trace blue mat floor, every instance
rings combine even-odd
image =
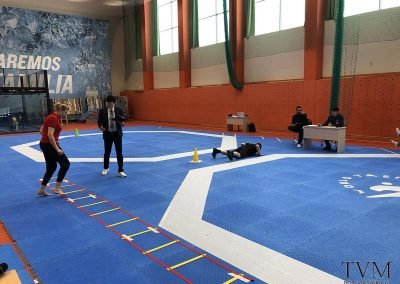
[[[400,241],[400,174],[398,170],[398,152],[391,154],[383,149],[352,146],[347,146],[345,154],[353,157],[338,158],[336,153],[323,151],[317,141],[307,150],[299,149],[289,140],[238,135],[237,142],[263,143],[263,156],[275,154],[286,156],[280,159],[216,172],[213,175],[204,209],[203,220],[237,235],[343,280],[372,280],[373,265],[382,270],[390,262],[390,280],[386,271],[375,280],[389,280],[393,283],[400,283]],[[0,203],[0,217],[42,283],[185,283],[184,280],[141,252],[104,226],[127,219],[126,215],[118,211],[100,215],[104,224],[92,218],[66,200],[56,196],[42,198],[35,196],[46,165],[17,152],[9,147],[37,141],[37,134],[0,137],[0,157],[2,196]],[[109,201],[152,226],[157,227],[187,174],[191,170],[233,163],[220,154],[214,160],[209,153],[199,155],[201,163],[190,163],[192,156],[170,158],[158,162],[150,161],[125,162],[124,168],[129,178],[118,179],[116,162],[111,163],[109,175],[101,177],[103,148],[102,136],[95,131],[80,131],[80,135],[64,138],[59,141],[70,160],[81,158],[98,158],[100,161],[73,161],[66,179],[80,187]],[[124,129],[124,158],[148,158],[185,153],[193,153],[195,147],[200,151],[221,146],[221,133],[189,131],[205,135],[197,135],[170,128],[143,126]],[[174,270],[194,283],[222,283],[230,279],[229,272],[203,258]],[[171,245],[152,254],[170,267],[198,255],[181,246]],[[32,280],[8,245],[0,247],[0,262],[6,262],[23,275],[25,284]],[[134,238],[134,243],[145,250],[163,245],[170,240],[144,234]],[[144,230],[140,223],[130,222],[114,228],[127,234]],[[216,261],[261,283],[267,282],[210,254]],[[363,278],[352,266],[351,275],[346,274],[345,262],[355,262],[367,269]],[[107,203],[84,208],[91,214],[109,209]],[[96,201],[84,198],[75,202],[79,205],[86,205]],[[169,235],[191,246],[190,241],[166,232]],[[86,197],[86,192],[74,193],[73,198]],[[308,157],[293,157],[292,154],[306,154]],[[368,154],[382,155],[371,159]],[[328,157],[312,156],[327,153]],[[31,145],[31,149],[39,149],[38,145]],[[64,191],[77,189],[71,186]],[[198,251],[209,254],[201,249],[194,247]],[[387,198],[383,194],[393,194]]]

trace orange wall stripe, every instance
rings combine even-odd
[[[178,23],[179,45],[179,86],[182,88],[191,87],[191,56],[190,33],[189,5],[190,6],[189,0],[178,0]]]

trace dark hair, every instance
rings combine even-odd
[[[256,143],[257,146],[258,144],[261,151],[262,145],[261,143]]]
[[[301,108],[302,110],[302,106],[298,105],[297,107],[296,105],[296,109]]]
[[[114,96],[110,95],[106,97],[106,102],[114,102],[115,103],[116,102],[116,98]]]
[[[339,111],[339,107],[335,106],[337,107],[333,107],[332,111]]]

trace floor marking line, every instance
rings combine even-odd
[[[39,141],[32,142],[21,144],[10,147],[10,148],[19,153],[37,162],[45,162],[44,157],[41,151],[31,148],[31,146],[38,145]],[[188,152],[174,154],[155,157],[139,158],[133,158],[125,157],[124,160],[126,162],[157,162],[174,159],[192,156],[192,151]],[[187,131],[177,131],[124,131],[124,133],[179,133],[184,134],[201,136],[218,137],[223,137],[223,135],[207,133]],[[69,162],[102,162],[104,158],[100,157],[98,158],[69,158]],[[212,149],[207,149],[203,150],[199,150],[197,154],[207,154],[212,152]],[[79,137],[87,136],[100,135],[103,133],[90,133],[86,134],[80,134]],[[59,139],[70,138],[76,137],[74,135],[67,135],[63,136],[60,136]],[[117,162],[117,158],[111,158],[109,162]]]
[[[107,226],[107,227],[111,227],[126,223],[137,220],[138,218],[139,217],[134,217],[136,218],[133,218],[123,221],[115,223],[108,225]]]
[[[89,195],[101,201],[105,201],[110,207],[113,207],[112,211],[113,210],[119,209],[119,212],[128,216],[132,219],[136,219],[142,226],[146,226],[148,230],[145,231],[151,231],[155,233],[160,237],[164,237],[179,245],[189,251],[199,256],[204,258],[209,261],[210,265],[215,265],[220,268],[235,274],[239,274],[232,269],[225,265],[210,257],[204,253],[197,250],[192,247],[192,245],[187,244],[167,234],[168,231],[160,230],[156,227],[149,224],[144,221],[139,217],[134,215],[115,204],[78,185],[68,181],[65,182],[72,184],[81,191],[85,192]],[[187,283],[193,283],[179,272],[172,269],[168,270],[169,266],[165,263],[159,259],[148,252],[137,244],[129,237],[115,229],[100,218],[94,214],[100,214],[101,212],[92,214],[84,208],[80,208],[81,205],[72,202],[73,205],[80,210],[100,223],[106,228],[115,234],[130,245],[140,251],[144,255],[148,257],[163,267],[167,270]],[[243,276],[244,279],[253,280],[249,277]],[[70,198],[64,197],[65,201]],[[121,222],[128,221],[126,220]]]
[[[184,179],[160,222],[159,226],[169,231],[180,238],[190,241],[193,245],[218,257],[231,265],[268,283],[296,283],[300,284],[313,283],[336,284],[343,283],[342,279],[278,252],[224,229],[202,220],[209,190],[214,173],[291,157],[304,157],[312,155],[280,154],[273,154],[250,159],[245,159],[233,162],[191,170]],[[354,155],[338,155],[320,154],[311,157],[321,158],[337,156],[348,157]],[[397,155],[384,154],[379,157],[398,158]],[[245,252],[241,249],[245,247]],[[282,267],[291,269],[286,270]]]
[[[398,154],[394,152],[383,148],[378,148],[380,149],[387,152],[394,154]]]
[[[67,184],[66,185],[62,185],[61,188],[70,187],[74,185]]]
[[[83,189],[78,189],[80,190],[76,190],[65,192],[64,192],[66,195],[78,192],[81,192],[85,190]]]
[[[121,209],[118,207],[116,208],[111,209],[96,213],[92,214],[90,214],[91,218],[93,216],[95,216],[111,212],[117,210]]]
[[[241,280],[241,279],[243,275],[244,274],[238,274],[240,275],[236,275],[232,278],[224,282],[223,284],[229,284],[235,282],[237,280]]]
[[[101,204],[106,202],[108,201],[99,201],[101,202],[97,202],[89,204],[78,206],[78,208],[82,208],[92,206],[99,204]]]
[[[197,256],[183,262],[177,264],[168,268],[167,270],[172,270],[174,269],[190,263],[199,259],[203,258],[206,255],[204,254]]]
[[[243,276],[245,275],[241,274],[229,273],[227,274],[237,279],[234,280],[240,280],[247,283],[251,281]],[[229,282],[224,282],[227,283]]]
[[[149,232],[153,232],[154,231],[149,228],[150,229],[142,231],[129,235],[126,236],[130,238],[131,238],[136,236],[144,234]]]
[[[72,199],[70,198],[72,201],[80,200],[90,198],[94,198],[92,196],[88,195],[86,196],[80,197]]]
[[[152,249],[148,250],[144,252],[143,253],[143,254],[147,254],[158,250],[166,247],[176,243],[180,241],[179,240],[175,240],[173,241],[172,241],[168,243],[161,245]]]

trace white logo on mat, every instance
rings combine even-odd
[[[351,190],[361,195],[366,195],[366,198],[400,198],[400,185],[399,176],[392,178],[388,175],[381,175],[367,174],[363,175],[359,174],[353,174],[355,175],[342,177],[337,181],[347,190]]]

